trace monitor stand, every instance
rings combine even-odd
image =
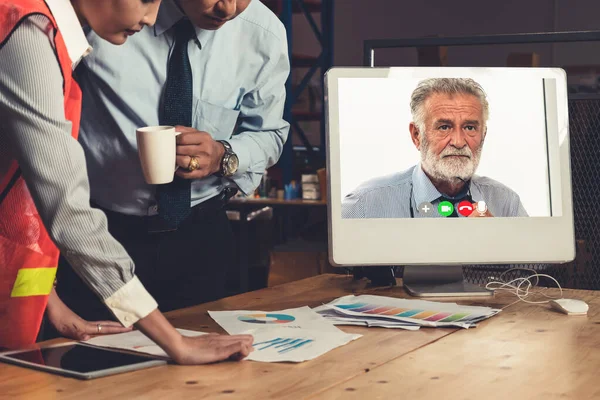
[[[465,282],[463,276],[463,270],[461,265],[443,266],[445,265],[425,265],[421,266],[404,266],[403,282],[405,290],[412,296],[421,297],[471,297],[492,296],[494,292],[477,285]]]
[[[396,267],[384,266],[373,266],[369,267],[352,267],[352,271],[354,280],[359,280],[365,278],[369,279],[371,283],[371,286],[396,286],[397,282],[395,277]]]

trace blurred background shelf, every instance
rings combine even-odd
[[[294,147],[303,147],[303,152],[300,156],[307,160],[302,172],[314,171],[325,166],[325,122],[323,118],[324,112],[324,73],[333,66],[333,29],[334,21],[333,14],[334,0],[261,0],[279,17],[286,28],[290,63],[292,71],[286,84],[286,102],[283,116],[291,125],[290,136],[284,147],[283,153],[276,167],[281,177],[282,184],[286,184],[299,177],[300,172],[293,167],[297,164],[298,153]],[[294,32],[294,21],[300,22],[307,23],[318,44],[317,54],[307,54],[295,52],[293,44]]]
[[[322,115],[324,115],[320,112],[318,112],[300,111],[292,110],[292,114],[293,118],[297,121],[321,121],[322,119]]]
[[[313,65],[318,62],[318,57],[309,55],[301,54],[293,54],[292,56],[291,65],[296,68],[306,67],[310,68]]]

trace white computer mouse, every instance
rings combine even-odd
[[[564,298],[560,299],[551,300],[550,303],[551,307],[559,311],[569,315],[586,315],[589,307],[584,301],[575,299],[567,299]]]

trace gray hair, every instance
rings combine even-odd
[[[412,94],[410,105],[413,121],[419,130],[420,135],[425,132],[425,113],[424,104],[428,97],[435,93],[439,93],[451,95],[458,94],[469,94],[477,97],[481,104],[483,109],[484,126],[486,125],[489,115],[489,107],[485,93],[481,85],[472,79],[468,78],[430,78],[420,82]]]

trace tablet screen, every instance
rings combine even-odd
[[[38,365],[42,367],[49,367],[82,373],[86,373],[103,370],[128,366],[154,361],[156,359],[140,355],[136,355],[76,344],[62,346],[45,348],[4,355],[4,357],[27,362]]]

